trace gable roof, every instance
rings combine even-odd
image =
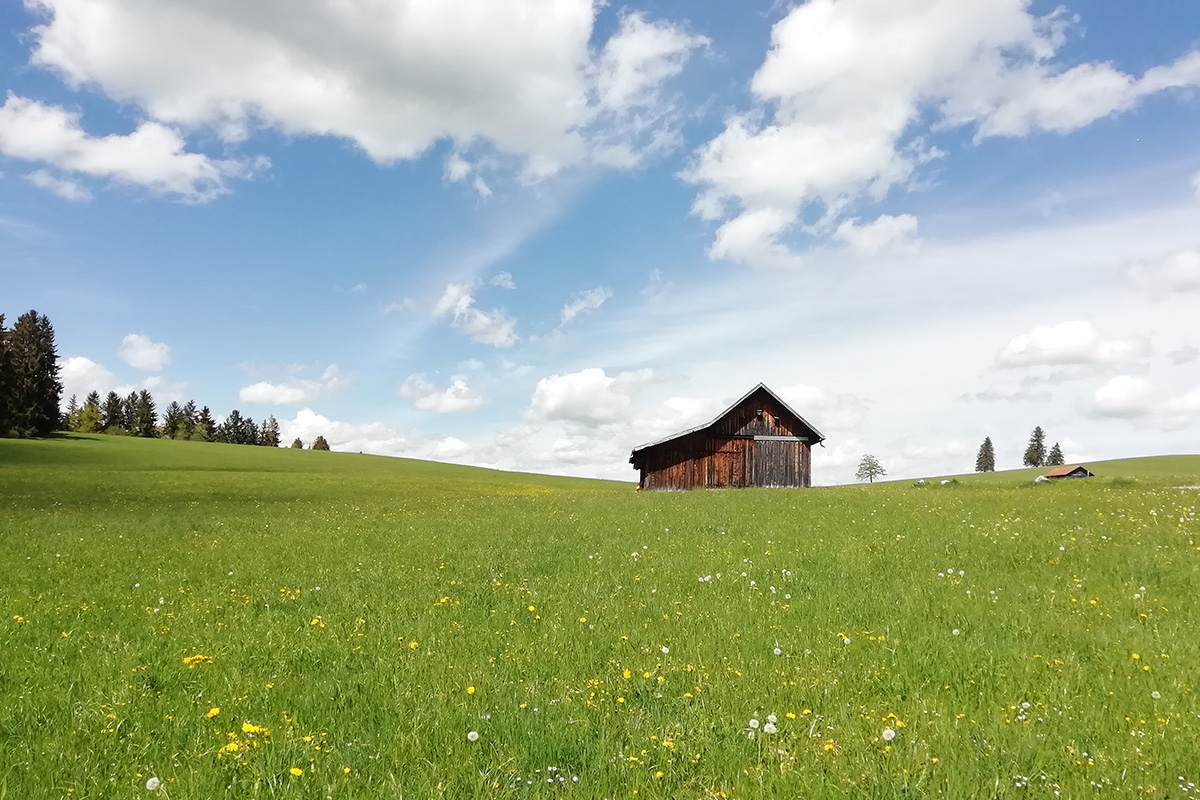
[[[640,451],[711,427],[733,411],[757,391],[761,390],[765,392],[814,434],[816,442],[821,442],[826,438],[816,428],[793,409],[787,403],[764,384],[760,382],[736,401],[708,422],[633,448],[631,459]]]
[[[1071,474],[1078,470],[1082,470],[1090,475],[1090,471],[1081,465],[1075,466],[1061,466],[1044,473],[1045,477],[1063,477]]]

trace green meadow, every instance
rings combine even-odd
[[[1033,486],[1031,472],[805,490],[637,493],[632,485],[518,474],[360,455],[76,435],[43,441],[0,441],[0,798],[679,798],[1200,796],[1200,491],[1200,456],[1095,463],[1096,479]]]

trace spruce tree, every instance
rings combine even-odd
[[[1041,467],[1045,462],[1046,457],[1045,442],[1045,433],[1041,427],[1037,426],[1031,434],[1029,442],[1023,457],[1023,462],[1025,466],[1032,467]]]
[[[161,434],[162,438],[172,439],[176,438],[179,434],[183,424],[183,409],[176,401],[172,401],[165,410],[162,417]]]
[[[93,389],[87,396],[74,421],[72,430],[84,433],[95,433],[101,430],[100,398],[98,392]]]
[[[311,450],[324,451],[329,451],[330,449],[329,445],[323,435],[318,435],[311,446]]]
[[[1055,442],[1046,460],[1046,466],[1063,466],[1065,463],[1064,455],[1058,442]]]
[[[105,432],[113,432],[119,429],[125,429],[125,404],[115,391],[109,391],[103,402],[99,407],[101,424],[101,430]]]
[[[133,433],[136,428],[136,411],[138,403],[138,393],[135,389],[124,399],[122,408],[123,410],[120,426],[123,430]]]
[[[272,414],[262,424],[260,430],[258,444],[269,447],[279,447],[281,442],[279,426],[277,421]]]
[[[995,472],[995,456],[993,444],[990,437],[986,437],[981,445],[975,465],[975,472]]]
[[[204,406],[197,417],[196,423],[191,440],[195,441],[210,442],[217,441],[217,427],[208,407]]]
[[[198,420],[198,412],[194,401],[190,400],[182,407],[182,418],[179,431],[176,438],[187,440],[192,439]]]
[[[298,437],[293,440],[293,441],[290,447],[292,449],[305,449],[302,440]]]
[[[131,432],[135,435],[144,438],[154,438],[157,431],[157,418],[156,407],[151,394],[148,390],[143,389],[138,394],[134,412],[133,428]]]
[[[11,380],[6,382],[11,427],[21,436],[46,436],[59,428],[62,385],[53,328],[48,317],[31,310],[20,316],[13,328],[4,334],[3,341]]]

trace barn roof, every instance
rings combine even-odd
[[[815,437],[814,442],[821,442],[826,438],[810,423],[806,420],[781,398],[767,387],[764,383],[760,382],[753,388],[708,422],[633,448],[633,454],[646,449],[711,427],[733,411],[756,392],[761,390],[765,392],[812,432]]]
[[[1090,471],[1080,465],[1075,466],[1064,466],[1058,467],[1046,473],[1044,473],[1045,477],[1063,477],[1071,474],[1081,469],[1091,475]]]

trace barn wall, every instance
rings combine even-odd
[[[746,487],[795,488],[811,486],[811,449],[809,443],[790,441],[755,441],[749,438],[729,439],[717,437],[694,436],[666,443],[643,454],[641,488],[648,490],[681,490],[697,488],[742,488]]]

